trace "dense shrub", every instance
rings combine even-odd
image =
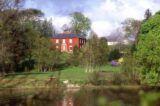
[[[111,51],[109,55],[109,61],[115,60],[119,59],[122,55],[118,49],[115,49]]]
[[[148,20],[143,22],[139,36],[139,41],[136,47],[136,49],[135,56],[138,63],[141,68],[141,77],[142,79],[145,83],[156,84],[160,82],[160,56],[159,58],[160,50],[160,15],[158,12],[157,14],[153,16]]]
[[[139,70],[136,65],[137,65],[136,62],[135,58],[133,58],[135,57],[130,54],[126,54],[124,57],[124,61],[122,65],[122,69],[121,67],[122,71],[123,76],[124,74],[125,79],[128,84],[140,84],[140,81]]]

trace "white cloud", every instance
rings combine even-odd
[[[48,21],[50,19],[52,19],[52,22],[57,31],[60,33],[63,31],[62,28],[63,25],[65,24],[69,24],[70,22],[70,17],[68,16],[50,16],[52,17],[47,17]]]
[[[110,21],[104,21],[106,20],[102,21],[94,21],[92,24],[92,29],[100,36],[104,36],[104,34],[109,34],[112,30],[117,28],[118,26],[118,24],[109,22]]]
[[[153,13],[154,13],[159,10],[160,10],[160,3],[156,2],[154,1],[156,0],[102,0],[105,2],[103,2],[98,5],[93,6],[89,9],[84,10],[83,13],[91,19],[92,23],[92,29],[100,36],[106,36],[119,26],[121,22],[125,20],[127,18],[133,18],[138,19],[140,20],[144,18],[144,13],[147,8],[150,8]],[[68,16],[59,16],[54,14],[54,15],[50,17],[50,18],[52,17],[53,23],[60,33],[62,31],[61,29],[63,25],[69,23],[70,19]],[[93,2],[92,0],[91,2]]]
[[[93,11],[89,11],[85,13],[92,21],[93,23],[92,27],[94,31],[98,33],[99,36],[107,36],[113,29],[117,28],[118,25],[127,18],[132,18],[139,19],[139,20],[143,19],[145,10],[148,8],[150,8],[153,13],[154,13],[160,9],[160,4],[157,3],[152,0],[105,0],[105,2],[98,6],[100,7],[94,7]]]

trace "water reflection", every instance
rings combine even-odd
[[[0,105],[3,106],[141,106],[141,103],[148,103],[148,101],[145,101],[145,98],[150,98],[149,101],[150,101],[154,99],[155,105],[153,105],[153,100],[150,105],[146,105],[149,106],[159,106],[160,104],[160,93],[158,93],[160,90],[158,89],[110,89],[106,88],[102,89],[92,89],[88,88],[76,89],[71,88],[73,89],[68,89],[64,90],[60,89],[15,89],[9,89],[1,90],[0,93]],[[150,93],[149,96],[145,95],[148,92],[158,92],[153,95],[153,93]],[[152,99],[151,97],[152,95],[153,97]]]

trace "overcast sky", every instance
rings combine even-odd
[[[48,18],[52,18],[53,23],[57,30],[60,31],[61,31],[61,27],[69,22],[69,14],[75,11],[77,11],[81,12],[86,16],[90,18],[92,22],[92,29],[100,36],[107,36],[113,30],[120,26],[120,23],[127,18],[143,19],[145,10],[148,8],[152,11],[153,15],[156,11],[160,10],[160,0],[25,0],[27,1],[25,5],[26,8],[36,8],[41,10],[45,13],[45,17]]]

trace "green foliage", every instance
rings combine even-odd
[[[110,51],[109,56],[109,61],[115,60],[119,59],[122,55],[118,49],[113,49],[115,50]]]
[[[90,31],[91,26],[91,22],[89,18],[85,17],[82,13],[78,12],[75,12],[71,14],[71,19],[72,17],[71,23],[72,27],[71,25],[71,29],[74,33],[78,34],[82,33],[84,37],[89,29]]]
[[[71,54],[69,59],[68,62],[71,66],[72,65],[76,66],[80,65],[81,58],[80,57],[81,52],[79,47],[77,45],[75,46],[74,46],[73,50],[73,54]]]
[[[156,14],[148,19],[148,20],[143,22],[142,27],[140,33],[139,40],[135,54],[135,56],[139,65],[139,68],[140,66],[142,70],[141,72],[142,76],[141,74],[143,80],[147,81],[146,83],[154,82],[154,84],[160,82],[160,77],[159,79],[160,73],[160,56],[159,58],[160,50],[160,44],[160,15],[158,14]]]
[[[139,32],[141,24],[141,21],[130,18],[129,18],[127,19],[122,23],[125,30],[125,31],[127,37],[133,35],[135,38]]]
[[[32,31],[34,34],[34,31],[29,28],[31,27],[27,24],[28,22],[27,20],[23,20],[23,18],[25,17],[21,16],[21,12],[20,10],[14,11],[16,10],[7,10],[1,13],[2,29],[1,34],[2,32],[2,34],[7,32],[7,34],[2,36],[4,36],[8,39],[5,39],[4,42],[7,43],[7,53],[10,54],[10,63],[6,65],[12,66],[8,69],[13,72],[13,71],[17,71],[19,70],[21,61],[27,56],[30,51],[31,48],[30,43],[30,38]],[[10,18],[11,17],[13,18]]]
[[[93,85],[97,85],[97,86],[101,84],[100,81],[100,77],[101,77],[98,72],[96,72],[94,71],[89,77],[88,79],[90,84],[91,83]],[[103,78],[103,80],[104,80],[104,79]]]
[[[108,63],[109,52],[109,48],[107,44],[107,39],[102,37],[102,38],[99,39],[98,50],[99,48],[98,52],[98,56],[99,62],[100,65],[104,65],[104,64]]]
[[[0,42],[2,42],[0,45],[0,70],[2,70],[6,72],[21,71],[25,69],[30,70],[31,66],[36,65],[40,68],[38,69],[41,70],[49,66],[54,66],[59,60],[59,52],[55,50],[54,45],[52,45],[50,41],[47,37],[52,35],[53,33],[53,28],[51,23],[51,19],[50,21],[41,21],[40,22],[39,17],[43,16],[43,14],[40,10],[34,9],[21,9],[20,6],[23,0],[12,0],[12,2],[9,2],[10,0],[6,1],[2,1],[2,3],[0,7],[4,10],[0,12]]]
[[[131,84],[136,84],[137,85],[138,84],[139,86],[140,82],[140,78],[138,70],[136,66],[136,62],[135,57],[130,54],[126,54],[124,57],[124,61],[122,65],[122,66],[121,70],[122,68],[122,73],[125,77],[126,83]]]
[[[35,21],[34,19],[33,23],[35,30],[36,30],[41,33],[41,36],[48,37],[52,37],[52,36],[55,32],[52,22],[52,20],[47,21],[47,20],[42,21],[42,20]]]
[[[84,63],[81,65],[83,65],[87,68],[88,68],[87,70],[93,71],[94,68],[98,66],[102,65],[108,62],[108,58],[109,50],[106,40],[104,38],[99,39],[95,33],[93,32],[91,32],[91,34],[88,40],[86,45],[85,46],[82,50],[82,57],[81,57],[82,59],[80,60],[84,61],[80,63]]]
[[[142,94],[141,97],[141,106],[159,106],[160,104],[159,102],[160,98],[160,93],[154,92],[148,92],[150,93]]]
[[[37,36],[37,38],[35,40],[34,44],[35,44],[33,49],[32,52],[32,56],[35,61],[36,61],[38,69],[39,69],[39,71],[43,70],[43,71],[50,67],[50,69],[52,65],[53,67],[60,59],[60,55],[58,51],[54,49],[53,48],[52,50],[53,46],[49,40],[48,38]]]
[[[102,96],[98,98],[97,101],[98,106],[107,106],[107,102],[108,102],[107,98],[104,96]]]

